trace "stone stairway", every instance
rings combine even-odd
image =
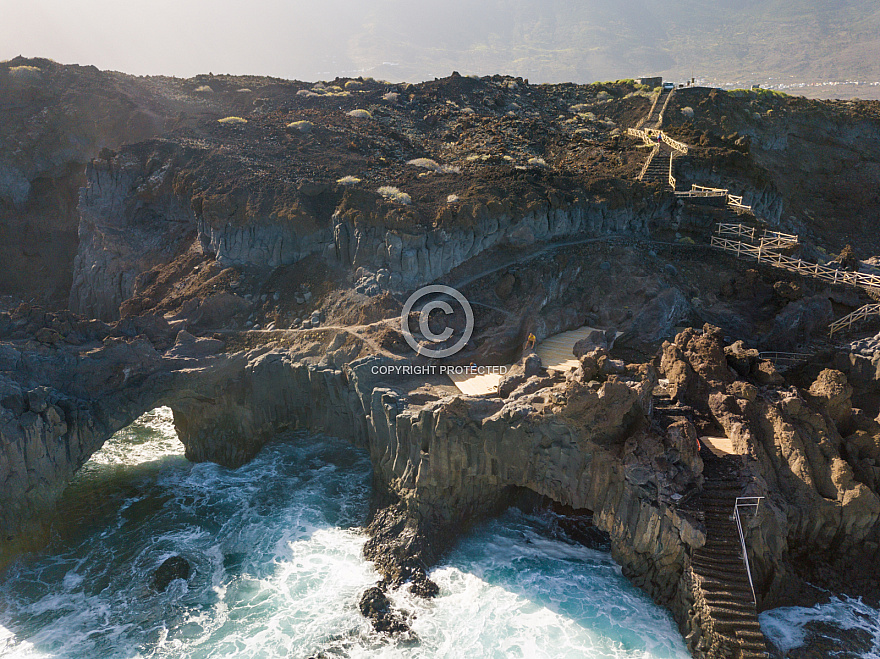
[[[664,108],[669,95],[674,91],[670,88],[662,89],[659,97],[653,106],[651,112],[645,121],[643,127],[650,128],[660,128],[660,119]]]
[[[641,179],[643,182],[660,183],[664,185],[668,183],[670,160],[672,156],[672,150],[667,146],[664,143],[657,154],[653,157]]]
[[[760,627],[747,572],[743,561],[741,544],[733,515],[736,498],[742,493],[742,483],[735,457],[717,457],[704,447],[701,453],[705,466],[704,473],[705,479],[703,491],[694,502],[695,507],[703,512],[707,535],[705,546],[693,552],[691,568],[694,578],[696,599],[703,621],[703,629],[711,629],[714,633],[706,639],[706,656],[711,659],[725,657],[736,659],[763,658],[769,656],[764,636]]]
[[[665,428],[677,418],[683,418],[693,422],[693,408],[673,401],[664,387],[659,386],[653,391],[652,404],[652,412],[653,418]]]

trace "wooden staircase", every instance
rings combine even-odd
[[[766,642],[758,621],[757,612],[748,575],[743,559],[740,538],[733,515],[737,498],[742,493],[742,481],[734,457],[717,457],[704,447],[701,452],[704,463],[704,489],[694,502],[694,506],[703,513],[707,534],[706,546],[693,551],[691,567],[698,593],[697,600],[702,605],[703,627],[714,630],[714,639],[706,655],[712,658],[731,657],[735,659],[753,659],[769,657]]]

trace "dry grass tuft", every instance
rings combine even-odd
[[[397,188],[392,186],[382,186],[376,191],[386,199],[404,205],[408,205],[411,203],[411,199],[410,195],[401,191]]]
[[[441,165],[429,158],[417,158],[407,162],[407,164],[427,169],[436,173],[445,174],[460,173],[460,169],[457,167],[449,165]]]
[[[310,133],[314,126],[312,122],[304,120],[299,121],[295,121],[287,124],[286,128],[290,130],[294,130],[298,131],[302,133]]]

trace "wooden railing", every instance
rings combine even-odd
[[[677,184],[674,174],[674,167],[673,163],[674,159],[673,154],[670,154],[669,165],[668,182],[674,192]]]
[[[749,205],[743,205],[743,196],[737,196],[728,194],[728,205],[736,209],[745,210],[751,212],[753,208]]]
[[[731,195],[727,189],[722,189],[692,184],[691,190],[676,192],[676,196],[684,198],[703,198],[726,197],[728,205],[734,209],[743,210],[750,212],[752,211],[752,207],[748,205],[744,205],[742,196]]]
[[[663,90],[661,89],[654,98],[654,99],[647,115],[640,119],[636,126],[636,129],[641,128],[648,120],[652,116],[655,109],[660,98],[663,97]]]
[[[669,90],[663,105],[658,116],[657,122],[657,126],[662,126],[663,120],[665,113],[666,109],[674,94],[675,88],[669,89]]]
[[[647,145],[658,146],[656,140],[657,139],[653,139],[648,131],[638,128],[626,128],[626,134],[633,137],[641,138]]]
[[[692,184],[692,190],[699,192],[709,192],[716,193],[720,196],[721,195],[727,196],[729,194],[729,190],[697,185],[698,184]]]
[[[661,138],[664,142],[675,150],[678,151],[684,155],[687,155],[689,149],[688,145],[673,139],[664,133],[662,133]]]
[[[646,160],[638,176],[638,180],[642,180],[655,156],[659,153],[660,149],[659,145],[655,145]]]
[[[742,224],[730,223],[718,223],[716,229],[716,234],[719,236],[745,237],[754,240],[755,238],[756,228],[752,227],[748,227]]]
[[[648,128],[626,128],[626,134],[630,136],[643,139],[644,143],[656,145],[658,135],[667,145],[684,155],[688,154],[689,146],[670,137],[658,129]]]
[[[799,244],[799,235],[790,234],[769,230],[765,230],[763,234],[764,239],[786,241],[791,244]]]
[[[829,326],[829,335],[833,336],[835,332],[841,331],[845,329],[849,329],[853,324],[873,316],[880,316],[880,304],[869,304],[860,308],[848,315],[836,321]]]
[[[790,257],[778,251],[779,247],[770,239],[764,244],[755,245],[718,236],[712,236],[710,245],[735,254],[739,257],[749,257],[788,271],[826,281],[832,284],[841,284],[850,285],[867,289],[880,289],[880,276],[840,270]],[[785,246],[790,246],[792,242],[786,241],[779,241]]]
[[[727,193],[707,190],[695,190],[693,185],[692,190],[684,191],[679,191],[675,193],[677,197],[686,198],[708,198],[725,197]]]

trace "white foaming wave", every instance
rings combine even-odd
[[[358,646],[349,651],[349,656],[358,658],[411,659],[426,657],[445,659],[493,657],[623,659],[686,659],[689,655],[671,617],[625,580],[610,555],[540,534],[544,521],[512,511],[466,538],[443,565],[430,574],[440,588],[440,595],[427,602],[403,590],[389,594],[396,606],[410,616],[410,625],[420,640],[419,645],[387,644],[378,649]]]
[[[206,464],[166,469],[151,475],[148,496],[160,494],[155,512],[121,517],[119,526],[99,533],[86,556],[48,557],[30,578],[44,594],[17,608],[10,624],[0,602],[4,623],[23,633],[13,655],[2,649],[0,655],[20,659],[41,657],[182,659],[310,657],[323,652],[328,656],[389,659],[484,657],[590,657],[594,659],[683,659],[688,655],[668,616],[625,581],[609,555],[547,537],[533,519],[513,513],[473,534],[432,576],[442,588],[439,597],[427,602],[400,591],[391,596],[410,615],[420,643],[413,645],[378,637],[356,608],[362,592],[379,578],[373,566],[362,559],[363,533],[339,528],[339,520],[364,519],[369,489],[369,458],[342,456],[337,467],[332,449],[289,445],[268,446],[250,465],[234,470]],[[145,584],[156,565],[176,552],[195,564],[189,583],[175,582],[162,596],[147,592]],[[113,566],[100,569],[104,556],[117,557]],[[0,597],[14,593],[0,586]]]
[[[141,416],[126,428],[116,433],[95,453],[91,457],[87,467],[108,466],[132,466],[157,461],[170,456],[183,456],[184,448],[177,435],[173,422],[173,413],[170,407],[159,407]]]
[[[339,529],[322,529],[313,533],[309,539],[289,542],[285,559],[276,563],[273,573],[262,579],[243,574],[227,585],[227,596],[211,610],[190,613],[179,629],[186,630],[186,638],[181,638],[178,629],[173,639],[163,640],[150,656],[194,659],[231,656],[246,658],[280,657],[303,658],[315,655],[315,650],[337,639],[352,639],[369,633],[367,622],[355,608],[359,593],[377,580],[378,575],[371,565],[363,561],[362,549],[365,538],[361,533]]]
[[[803,645],[806,640],[805,624],[816,621],[829,623],[844,630],[862,629],[871,635],[873,647],[862,659],[880,659],[880,611],[869,606],[859,599],[842,597],[835,598],[825,604],[820,604],[811,608],[799,607],[784,607],[762,612],[759,616],[762,631],[781,651],[786,652]]]

